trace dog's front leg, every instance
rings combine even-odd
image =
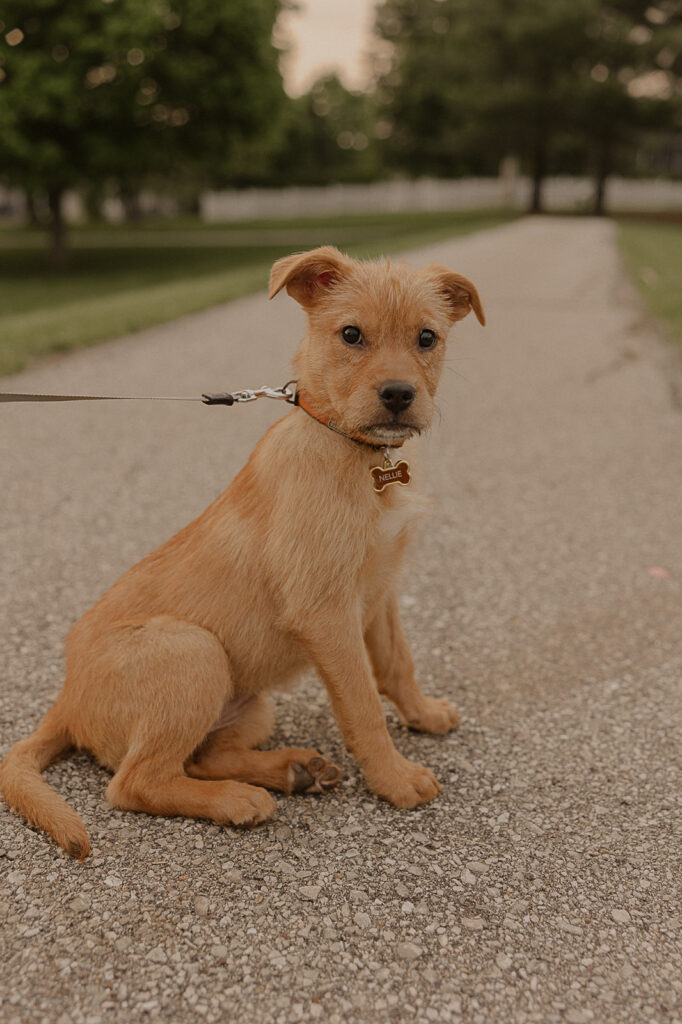
[[[373,620],[365,636],[367,647],[380,693],[386,696],[396,707],[404,724],[416,730],[439,734],[445,733],[457,727],[459,717],[455,708],[445,699],[433,698],[424,694],[415,679],[413,662],[400,617],[396,594],[390,594]]]
[[[329,610],[323,615],[317,614],[300,637],[326,686],[347,749],[359,763],[370,787],[378,794],[398,807],[411,808],[435,799],[441,788],[430,769],[404,758],[395,748],[388,732],[384,713],[374,680],[364,641],[359,613],[351,618],[334,610]]]

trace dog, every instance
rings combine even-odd
[[[278,260],[271,269],[270,299],[285,288],[307,313],[307,329],[294,358],[299,403],[268,430],[230,486],[198,518],[124,574],[73,627],[68,636],[65,685],[35,732],[12,748],[0,767],[0,788],[7,804],[81,861],[90,851],[88,836],[80,816],[39,775],[73,747],[90,751],[113,775],[105,794],[113,807],[153,814],[205,818],[220,824],[251,825],[270,819],[277,806],[269,792],[325,791],[343,778],[340,769],[314,749],[261,750],[275,724],[267,692],[287,687],[311,665],[323,681],[346,746],[374,792],[399,808],[413,808],[435,799],[441,788],[430,769],[400,756],[389,735],[379,694],[391,700],[405,726],[440,735],[457,727],[458,713],[447,700],[426,696],[417,683],[398,608],[399,573],[404,550],[422,512],[407,461],[392,459],[430,424],[450,327],[473,310],[482,326],[486,321],[478,292],[470,280],[435,263],[416,271],[406,265],[357,261],[327,246]]]

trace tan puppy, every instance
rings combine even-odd
[[[440,788],[430,769],[401,757],[389,737],[379,692],[392,700],[405,724],[430,733],[445,733],[457,725],[457,712],[447,701],[425,696],[414,679],[413,665],[398,613],[398,574],[412,519],[419,511],[410,482],[395,481],[376,491],[370,469],[384,466],[383,447],[396,446],[429,427],[449,328],[472,308],[482,325],[485,319],[476,289],[467,279],[435,264],[422,270],[351,260],[330,246],[278,260],[272,268],[270,298],[285,287],[308,313],[308,328],[294,360],[304,409],[293,409],[267,432],[234,482],[202,515],[129,571],[74,626],[67,639],[67,674],[63,689],[35,733],[14,746],[0,767],[0,787],[7,803],[79,859],[88,855],[89,841],[80,817],[40,777],[40,772],[74,746],[88,750],[114,774],[105,794],[114,807],[157,814],[208,818],[218,823],[249,824],[269,819],[277,806],[265,789],[321,791],[341,779],[341,772],[313,749],[253,750],[270,736],[274,720],[266,692],[289,685],[309,665],[315,666],[327,689],[346,746],[360,765],[372,790],[398,807],[410,808],[434,799]]]

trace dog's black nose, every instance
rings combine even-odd
[[[408,408],[412,403],[416,395],[416,390],[412,385],[405,381],[388,380],[382,383],[377,389],[380,399],[387,408],[396,415]]]

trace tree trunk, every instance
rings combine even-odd
[[[543,212],[543,186],[546,175],[547,161],[547,146],[545,137],[542,135],[537,137],[534,147],[533,153],[532,176],[532,187],[530,208],[530,212],[534,214]]]
[[[606,183],[611,170],[611,149],[608,143],[603,143],[599,148],[595,173],[594,191],[593,198],[593,213],[599,217],[605,214]]]
[[[135,188],[123,186],[120,192],[121,200],[123,205],[126,223],[139,223],[143,218],[142,209],[140,204],[139,193]]]
[[[53,186],[48,189],[48,201],[50,213],[50,222],[49,226],[51,242],[50,259],[53,266],[59,268],[65,267],[69,261],[69,252],[66,237],[66,228],[63,215],[63,204],[64,188],[60,186]]]
[[[102,210],[104,196],[101,188],[97,185],[92,185],[84,192],[84,201],[87,214],[89,220],[96,222],[102,221],[104,218]]]
[[[35,194],[32,190],[28,189],[25,193],[26,214],[29,227],[36,228],[40,226],[40,217],[39,217]]]

